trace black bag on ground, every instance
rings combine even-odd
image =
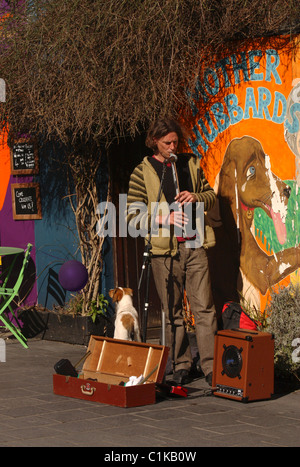
[[[87,351],[85,355],[73,366],[69,359],[62,359],[57,362],[54,366],[54,370],[55,370],[57,374],[68,376],[78,377],[78,373],[76,369],[80,364],[81,363],[86,360],[86,359],[91,353],[91,351]]]
[[[72,376],[77,378],[78,374],[75,368],[68,359],[61,359],[61,360],[57,362],[54,366],[54,370],[55,370],[57,374],[68,376]]]

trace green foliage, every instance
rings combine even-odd
[[[275,338],[275,370],[279,376],[293,376],[300,380],[300,364],[295,357],[295,346],[293,342],[300,337],[300,287],[291,284],[289,287],[279,289],[278,292],[273,291],[271,295],[271,301],[267,308],[269,316],[269,323],[267,331],[273,333]]]
[[[83,295],[79,293],[80,294],[73,295],[69,301],[64,308],[64,312],[71,314],[74,316],[79,315],[86,315],[91,316],[92,320],[94,323],[99,315],[105,316],[106,314],[109,302],[108,301],[103,294],[99,294],[96,300],[91,300],[88,304],[86,308],[83,307],[84,299]]]
[[[99,314],[100,315],[105,315],[108,305],[108,300],[106,300],[103,294],[98,295],[98,300],[92,300],[90,303],[90,309],[88,313],[89,316],[91,316],[93,322],[95,322]]]

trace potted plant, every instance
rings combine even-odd
[[[83,310],[82,303],[83,299],[82,294],[78,293],[71,296],[70,300],[62,307],[55,306],[51,311],[38,305],[30,308],[24,308],[19,311],[18,315],[23,323],[23,333],[27,338],[38,337],[47,340],[59,341],[73,344],[88,345],[89,340],[91,335],[95,335],[113,337],[114,326],[111,314],[109,310],[109,303],[103,294],[99,294],[96,300],[91,301],[88,307]]]

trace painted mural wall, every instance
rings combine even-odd
[[[217,207],[208,215],[215,228],[217,246],[210,254],[213,287],[216,299],[220,306],[227,300],[239,299],[238,289],[248,302],[263,310],[272,288],[287,285],[290,281],[299,282],[300,253],[299,239],[300,127],[300,53],[284,45],[280,37],[267,40],[263,48],[250,45],[233,54],[226,54],[211,67],[207,67],[198,79],[195,90],[188,92],[191,110],[191,118],[183,123],[191,130],[187,149],[198,155],[210,183],[214,187],[218,197]]]

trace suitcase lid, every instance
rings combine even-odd
[[[83,373],[88,372],[89,374],[93,372],[110,375],[115,375],[126,380],[131,376],[139,377],[141,374],[145,378],[151,373],[147,382],[162,382],[164,375],[169,351],[168,347],[154,344],[150,344],[131,341],[121,340],[93,335],[90,338],[88,349],[91,353],[86,359],[82,369]]]

